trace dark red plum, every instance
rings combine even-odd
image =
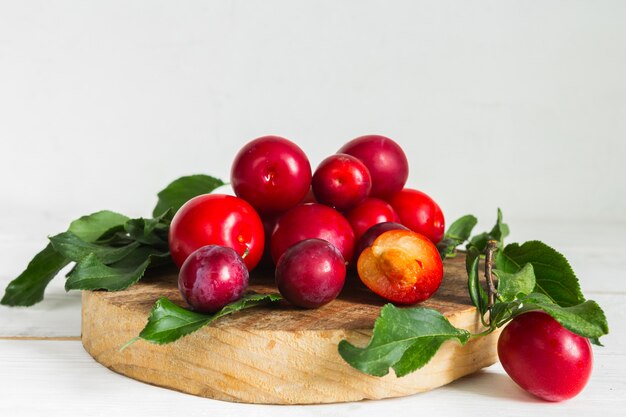
[[[181,268],[178,279],[178,287],[184,299],[194,310],[205,313],[214,313],[226,305],[241,298],[248,286],[249,276],[248,270],[242,258],[232,248],[214,245],[209,245],[200,248],[192,253],[185,261]]]
[[[310,203],[295,207],[287,212],[278,219],[271,238],[271,247],[272,257],[275,263],[286,250],[295,244],[306,239],[315,238],[326,240],[335,246],[347,261],[352,259],[355,241],[352,228],[346,219],[337,211],[330,207],[320,204]]]
[[[376,135],[366,135],[355,139],[345,144],[338,152],[351,155],[362,161],[369,170],[372,180],[372,187],[370,196],[384,199],[401,190],[404,186],[408,178],[409,168],[407,157],[401,147],[391,139],[384,136]]]
[[[251,141],[242,148],[235,157],[231,170],[231,183],[236,195],[249,203],[262,214],[283,212],[297,205],[306,195],[310,188],[312,175],[309,161],[304,152],[294,143],[284,138],[276,136],[264,136]]]
[[[355,234],[355,239],[358,241],[363,234],[371,227],[379,223],[388,222],[398,222],[399,218],[392,206],[385,201],[375,198],[368,198],[360,204],[347,213],[346,217],[353,229]]]
[[[314,173],[312,180],[312,187],[316,198],[320,203],[328,205],[340,211],[348,210],[360,203],[369,195],[371,188],[371,176],[366,166],[359,160],[351,155],[343,154],[336,154],[330,156],[322,161]]]
[[[325,240],[319,239],[306,239],[289,248],[280,258],[277,265],[275,274],[277,286],[282,296],[295,306],[306,308],[317,308],[335,299],[341,291],[345,282],[346,268],[343,257],[337,248]]]
[[[411,230],[401,224],[394,222],[382,222],[384,223],[379,223],[371,227],[361,236],[356,245],[354,258],[355,262],[357,261],[359,256],[364,249],[370,246],[374,243],[375,239],[383,233],[390,230]]]

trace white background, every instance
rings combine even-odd
[[[227,179],[234,154],[246,141],[265,134],[279,134],[296,142],[308,153],[313,167],[349,139],[369,132],[391,136],[405,148],[411,164],[409,184],[428,193],[440,203],[449,221],[464,213],[476,213],[485,225],[492,223],[498,205],[511,223],[520,220],[615,223],[626,221],[626,174],[622,165],[626,152],[626,1],[277,1],[0,1],[0,216],[5,219],[25,213],[57,219],[61,229],[72,218],[107,207],[131,215],[149,215],[158,190],[182,174],[205,173]]]

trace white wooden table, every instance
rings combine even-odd
[[[579,277],[586,296],[599,302],[608,316],[611,333],[603,339],[604,348],[594,347],[594,369],[590,382],[584,391],[572,400],[560,403],[548,403],[540,401],[522,391],[511,381],[498,364],[436,390],[404,398],[331,405],[307,406],[266,406],[228,403],[196,397],[148,385],[116,374],[95,362],[83,349],[80,340],[80,296],[79,292],[65,293],[62,279],[55,279],[47,291],[45,301],[31,308],[16,308],[0,307],[0,416],[110,416],[123,412],[135,416],[175,415],[222,416],[228,415],[259,416],[341,415],[354,411],[366,416],[397,415],[444,415],[482,416],[495,413],[510,416],[623,416],[626,409],[626,271],[626,225],[575,223],[523,222],[509,220],[513,233],[508,242],[540,239],[566,255]],[[0,221],[0,285],[3,291],[7,283],[21,272],[34,253],[44,247],[46,235],[63,230],[70,219],[35,211],[5,216]]]

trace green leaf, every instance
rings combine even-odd
[[[171,183],[164,189],[158,193],[158,202],[153,212],[153,216],[156,217],[163,215],[168,209],[172,209],[172,215],[185,203],[192,198],[200,195],[209,193],[215,189],[225,184],[222,180],[206,175],[192,175],[179,178]]]
[[[470,239],[469,247],[473,246],[477,248],[479,252],[483,252],[489,240],[495,240],[499,243],[498,247],[502,247],[504,238],[509,235],[509,228],[507,224],[503,223],[502,211],[498,208],[497,215],[497,219],[496,223],[490,232],[485,232],[475,236]]]
[[[469,275],[475,259],[481,257],[480,253],[476,247],[470,246],[467,251],[466,256],[466,270]]]
[[[132,239],[141,243],[158,247],[167,248],[168,244],[167,237],[171,215],[171,209],[167,209],[164,213],[157,217],[152,219],[147,219],[141,218],[128,220],[124,225],[124,229]]]
[[[491,310],[491,328],[499,327],[510,320],[513,316],[520,306],[520,301],[516,300],[511,302],[505,302],[496,300],[496,301]]]
[[[139,242],[133,242],[124,246],[117,247],[86,242],[73,233],[68,231],[49,238],[55,250],[66,258],[71,261],[78,262],[90,254],[94,254],[103,264],[110,264],[119,261],[141,246]]]
[[[592,337],[590,338],[589,339],[590,343],[593,344],[597,346],[604,347],[604,345],[600,342],[599,338]]]
[[[95,290],[102,289],[112,291],[119,291],[127,288],[137,282],[144,274],[146,270],[153,260],[164,257],[169,257],[168,253],[163,253],[153,248],[146,246],[141,246],[119,261],[110,265],[106,265],[93,253],[89,254],[79,262],[68,276],[65,285],[66,290]]]
[[[198,330],[221,317],[234,313],[238,311],[278,301],[283,298],[277,294],[263,294],[249,293],[240,299],[227,305],[213,315],[199,313],[187,310],[173,303],[164,297],[160,298],[154,305],[152,309],[146,325],[139,335],[140,338],[152,343],[159,344],[171,343],[180,338]],[[136,339],[133,339],[126,347]]]
[[[384,376],[389,372],[389,368],[393,368],[397,376],[404,376],[426,365],[445,341],[451,339],[456,339],[464,345],[469,339],[470,333],[462,329],[458,329],[451,325],[445,317],[435,310],[423,308],[399,308],[387,303],[381,310],[380,314],[375,323],[372,337],[367,347],[363,348],[356,347],[345,340],[341,341],[339,345],[339,353],[345,361],[355,368],[367,374],[377,376]]]
[[[529,294],[535,289],[536,281],[534,271],[532,264],[527,263],[518,271],[511,273],[494,269],[493,272],[498,278],[498,287],[497,287],[499,298],[503,301],[508,302]]]
[[[445,234],[445,238],[455,239],[456,240],[462,242],[466,241],[470,236],[473,229],[477,223],[477,218],[472,215],[466,215],[461,217],[451,224]]]
[[[10,306],[31,306],[43,300],[44,293],[45,289],[49,283],[69,262],[65,257],[57,252],[50,243],[32,259],[25,270],[15,279],[8,284],[0,304]]]
[[[475,257],[470,267],[468,275],[468,287],[470,298],[474,306],[476,306],[482,317],[487,310],[488,301],[488,297],[482,286],[480,282],[479,273],[479,257]]]
[[[539,241],[530,241],[520,245],[516,243],[507,245],[503,250],[496,253],[496,265],[498,270],[509,273],[515,273],[519,271],[528,263],[532,264],[536,280],[536,284],[533,291],[545,294],[558,305],[566,307],[583,303],[585,299],[581,291],[578,279],[565,257],[554,249]]]
[[[522,299],[522,309],[518,314],[526,311],[539,309],[545,311],[567,329],[583,337],[594,339],[599,343],[598,338],[609,333],[608,325],[605,314],[595,301],[589,300],[574,306],[566,307],[562,307],[556,304],[547,296],[541,293],[532,293]]]
[[[476,217],[472,215],[466,215],[461,217],[451,224],[446,232],[442,241],[437,244],[442,259],[455,256],[456,252],[456,247],[468,240],[474,227],[477,223]]]
[[[84,241],[89,242],[94,242],[106,232],[112,228],[123,225],[129,218],[125,216],[111,211],[104,210],[85,216],[81,217],[70,224],[68,231],[72,233]]]
[[[8,284],[3,297],[0,303],[9,306],[31,306],[43,300],[45,290],[50,281],[71,261],[60,253],[50,243],[30,261],[26,269],[16,278]],[[108,230],[124,223],[128,218],[120,214],[109,211],[101,211],[81,217],[71,223],[68,230],[83,240],[92,243]]]

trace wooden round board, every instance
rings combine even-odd
[[[129,289],[121,292],[83,291],[82,314],[82,341],[85,348],[97,361],[116,372],[144,382],[200,396],[235,402],[281,404],[305,404],[341,402],[404,396],[433,389],[492,364],[497,360],[497,333],[470,341],[464,347],[454,340],[446,342],[431,361],[423,368],[399,379],[392,372],[384,377],[373,377],[357,371],[344,362],[337,350],[338,343],[344,338],[358,346],[365,346],[370,338],[374,322],[385,302],[362,285],[356,276],[349,276],[341,296],[321,309],[307,310],[295,308],[283,301],[277,306],[253,308],[220,319],[199,331],[168,345],[156,345],[140,340],[120,352],[120,347],[139,334],[144,326],[153,303],[162,295],[181,305],[185,305],[177,290],[175,273],[147,277]],[[445,274],[441,287],[435,296],[420,305],[439,310],[456,326],[475,332],[482,330],[476,310],[471,304],[468,296],[464,256],[460,255],[444,262]],[[250,289],[259,293],[277,292],[272,279],[265,273],[252,276]]]

